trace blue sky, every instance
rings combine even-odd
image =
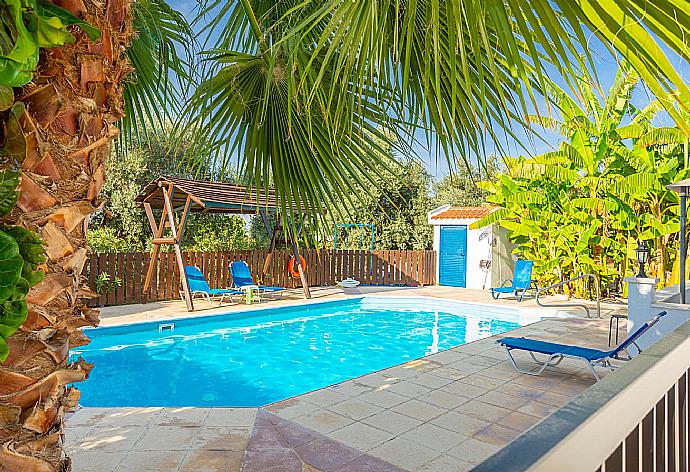
[[[613,83],[618,67],[616,58],[608,50],[592,33],[589,38],[590,51],[595,63],[602,90],[606,93]],[[436,177],[440,178],[448,173],[448,164],[444,156],[437,157],[433,144],[427,143],[424,134],[420,132],[417,137],[421,144],[414,146],[416,153],[424,162],[429,171]],[[515,130],[521,143],[527,147],[531,153],[538,154],[548,151],[557,146],[561,138],[557,133],[546,130],[538,132],[543,140],[532,139],[522,130]],[[185,15],[190,21],[194,19],[198,5],[196,1],[191,0],[168,0],[169,5]],[[633,104],[642,107],[651,101],[653,97],[644,86],[638,86],[633,97]],[[514,154],[524,153],[523,149],[511,138],[507,137],[501,141],[500,146]],[[683,77],[688,77],[690,73],[690,67],[680,58],[671,54],[672,61]],[[672,125],[671,119],[662,115],[658,124],[663,125]],[[557,84],[565,87],[563,83],[556,78],[551,77]],[[490,155],[494,150],[490,146],[487,150]],[[470,160],[475,160],[471,155]]]

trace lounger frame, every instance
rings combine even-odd
[[[547,367],[554,367],[561,363],[566,358],[579,359],[583,361],[587,364],[596,380],[599,381],[600,377],[594,367],[606,368],[612,371],[618,367],[610,363],[610,357],[603,358],[592,361],[580,356],[576,356],[560,353],[556,353],[549,355],[545,361],[541,361],[536,357],[534,352],[529,350],[513,348],[503,345],[509,357],[510,362],[516,371],[524,374],[537,376],[542,374]],[[511,351],[515,349],[520,350],[524,350],[529,353],[532,358],[539,366],[539,370],[526,370],[520,369]],[[627,349],[622,349],[629,358],[620,360],[628,360],[632,358]],[[633,343],[640,352],[642,351],[637,344]]]

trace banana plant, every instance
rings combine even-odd
[[[654,128],[653,119],[662,108],[656,100],[640,110],[631,104],[631,95],[640,78],[629,66],[622,65],[606,99],[598,100],[594,82],[582,74],[579,83],[579,100],[574,99],[550,82],[548,87],[550,99],[560,113],[558,117],[529,116],[528,120],[559,131],[565,138],[557,150],[532,157],[523,156],[506,160],[507,171],[494,182],[479,184],[491,193],[489,198],[499,209],[473,225],[479,227],[497,222],[511,232],[511,239],[517,246],[516,251],[523,257],[535,260],[535,271],[543,285],[584,273],[596,273],[606,286],[632,273],[635,257],[634,249],[640,239],[655,249],[650,270],[666,284],[673,263],[675,236],[678,232],[678,196],[666,189],[666,185],[688,176],[685,135],[677,128]],[[584,283],[570,287],[577,296],[588,295]]]

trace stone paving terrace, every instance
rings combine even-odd
[[[67,421],[66,443],[75,471],[240,471],[244,472],[419,471],[456,472],[470,469],[579,394],[595,382],[585,363],[567,359],[538,377],[520,374],[513,370],[504,351],[494,343],[500,335],[471,343],[260,408],[82,408]],[[602,348],[607,347],[608,320],[549,319],[509,332],[514,335]],[[532,359],[526,353],[515,355],[525,367]]]

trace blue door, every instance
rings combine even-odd
[[[467,241],[467,226],[441,226],[440,231],[439,272],[439,281],[440,285],[460,287],[466,287],[466,263]]]

